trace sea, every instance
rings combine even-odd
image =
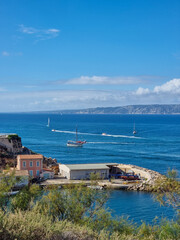
[[[47,157],[56,158],[59,163],[68,164],[91,163],[119,163],[132,164],[154,170],[163,174],[167,173],[168,169],[176,169],[180,174],[180,115],[86,115],[42,114],[37,113],[33,114],[22,114],[18,113],[6,114],[0,113],[0,133],[17,133],[22,139],[22,144],[30,149]],[[174,219],[176,216],[172,208],[160,206],[151,193],[114,190],[109,192],[109,198],[106,204],[107,208],[111,209],[113,216],[124,216],[139,224],[142,220],[148,223],[153,223],[155,218],[161,218]],[[66,146],[67,140],[76,140],[76,127],[78,130],[78,139],[88,141],[82,148],[71,148]],[[135,124],[137,134],[133,136],[133,128]],[[51,125],[47,126],[49,117]],[[106,132],[106,136],[101,134]]]

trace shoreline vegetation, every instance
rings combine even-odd
[[[147,224],[143,222],[139,225],[123,217],[112,217],[110,210],[104,207],[108,197],[107,191],[98,191],[92,188],[85,188],[82,183],[75,186],[69,185],[62,189],[55,186],[49,186],[42,190],[38,185],[34,184],[24,188],[15,195],[11,196],[5,193],[10,192],[11,188],[16,181],[14,177],[13,173],[9,174],[1,175],[0,188],[0,239],[5,240],[17,239],[20,240],[33,240],[37,239],[42,240],[95,240],[136,240],[140,239],[145,240],[180,240],[180,220],[179,216],[180,210],[179,200],[180,196],[180,184],[176,179],[178,174],[174,170],[169,172],[167,176],[157,182],[153,190],[156,195],[156,199],[162,204],[171,206],[176,210],[176,215],[173,220],[155,218],[153,224]],[[91,181],[92,186],[96,185],[97,180],[94,175]]]

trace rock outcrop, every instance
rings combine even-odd
[[[5,134],[0,136],[0,168],[4,169],[8,164],[9,167],[13,167],[16,166],[17,162],[17,160],[16,159],[18,154],[29,154],[29,155],[38,153],[34,152],[26,147],[22,146],[21,138],[16,134]],[[43,161],[44,167],[53,166],[57,165],[57,160],[50,157],[44,157]]]
[[[157,179],[162,177],[163,175],[155,171],[141,167],[133,165],[124,165],[125,167],[129,167],[134,173],[140,175],[141,179],[142,180],[138,183],[132,185],[127,188],[127,190],[142,191],[151,191],[151,190],[155,183]]]

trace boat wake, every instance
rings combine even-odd
[[[105,136],[111,137],[115,137],[126,138],[130,138],[134,139],[134,138],[138,139],[142,139],[143,138],[134,136],[122,135],[116,135],[106,134]]]
[[[87,144],[111,144],[120,145],[124,145],[135,144],[133,143],[129,143],[115,142],[87,142]]]
[[[78,132],[78,135],[87,135],[96,136],[109,137],[124,138],[139,139],[143,139],[140,137],[134,136],[122,135],[118,135],[106,134],[106,135],[91,133],[86,133]],[[55,132],[65,133],[70,134],[76,134],[76,132],[74,131],[69,131],[55,130]]]

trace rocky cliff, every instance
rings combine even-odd
[[[16,166],[17,162],[16,158],[18,154],[36,154],[38,153],[34,152],[26,147],[22,146],[21,138],[17,135],[15,134],[11,134],[13,135],[1,135],[0,138],[0,168],[4,168],[8,165],[9,167],[13,167]],[[57,160],[50,157],[45,157],[44,155],[43,163],[45,167],[48,166],[53,166],[57,164]]]

